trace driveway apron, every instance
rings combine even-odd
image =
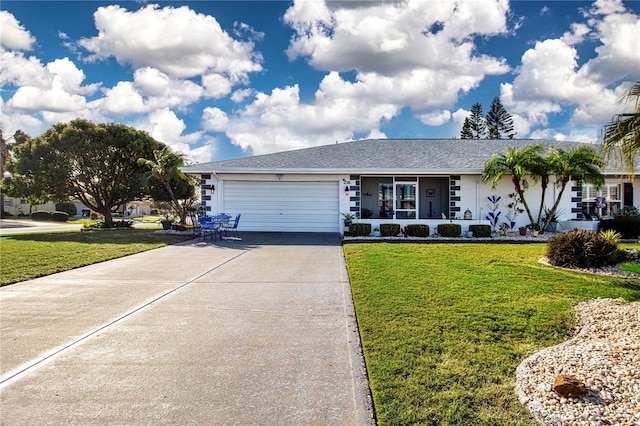
[[[0,425],[71,424],[346,425],[374,424],[367,382],[341,244],[337,235],[246,233],[241,239],[212,242],[192,241],[0,288]]]

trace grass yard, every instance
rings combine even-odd
[[[640,280],[625,280],[578,273],[545,266],[537,262],[545,253],[545,244],[345,244],[344,248],[377,418],[379,425],[538,425],[520,404],[514,391],[515,369],[523,359],[542,348],[567,340],[576,324],[572,306],[584,300],[600,297],[622,297],[630,301],[640,300]]]
[[[30,279],[144,251],[162,247],[192,238],[181,236],[153,234],[153,230],[131,230],[120,231],[106,231],[84,232],[77,231],[48,233],[8,235],[0,237],[0,286]]]

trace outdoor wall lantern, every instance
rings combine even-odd
[[[346,185],[344,191],[346,196],[348,196],[350,191],[349,192],[349,187],[347,186]]]
[[[215,192],[215,185],[211,185],[211,193],[214,194]]]

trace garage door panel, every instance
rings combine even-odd
[[[240,229],[252,231],[316,232],[338,232],[339,196],[338,182],[268,182],[224,181],[224,208],[227,213],[235,214],[242,213]]]

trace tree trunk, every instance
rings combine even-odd
[[[111,210],[109,207],[108,209],[104,209],[104,211],[98,212],[102,214],[103,214],[105,222],[105,223],[110,225],[113,223],[113,219]]]
[[[514,175],[512,175],[512,182],[514,185],[516,192],[520,198],[521,201],[529,218],[531,224],[532,223],[536,223],[537,222],[533,219],[532,214],[524,196],[524,191],[522,188],[518,177]]]

